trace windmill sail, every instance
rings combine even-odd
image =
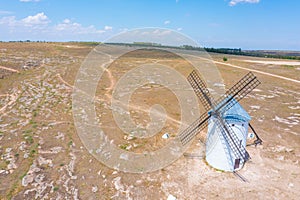
[[[215,106],[212,101],[213,99],[210,94],[208,89],[204,81],[202,81],[202,80],[195,70],[193,70],[189,75],[187,78],[194,91],[202,104],[206,110],[207,111],[208,111],[213,107]]]
[[[225,95],[216,101],[216,105],[218,105],[217,111],[219,111],[222,113],[226,112],[228,110],[233,106],[239,101],[242,99],[260,84],[260,82],[257,78],[252,72],[250,72],[246,75],[238,82],[225,93]],[[234,101],[231,100],[235,99],[234,100]]]
[[[189,143],[197,134],[198,133],[202,130],[207,127],[208,123],[208,120],[210,116],[206,113],[205,113],[202,115],[190,125],[189,126],[189,127],[180,133],[179,134],[178,136],[182,144],[185,145]]]

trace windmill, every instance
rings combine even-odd
[[[251,72],[246,75],[231,88],[220,98],[215,101],[212,97],[204,81],[200,77],[194,69],[187,78],[198,98],[205,108],[206,112],[203,114],[186,129],[178,135],[181,142],[184,145],[188,144],[199,132],[208,126],[208,130],[206,144],[206,160],[211,166],[220,170],[234,172],[240,169],[250,157],[246,149],[246,142],[248,131],[248,125],[252,130],[256,137],[256,139],[253,144],[257,145],[262,143],[262,140],[259,138],[254,129],[249,123],[250,117],[246,111],[241,106],[238,102],[260,84],[260,83],[256,76]]]

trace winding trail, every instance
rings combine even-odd
[[[115,81],[111,72],[107,67],[104,67],[108,64],[112,63],[114,60],[111,55],[101,52],[100,52],[95,49],[93,50],[97,52],[105,55],[109,57],[109,61],[105,63],[102,64],[101,67],[108,75],[108,77],[110,81],[110,85],[105,93],[105,96],[107,96],[109,100],[107,101],[106,99],[106,103],[107,102],[112,99],[112,95],[110,94],[114,87],[115,87],[116,81]],[[149,113],[149,109],[146,109],[140,106],[131,105],[131,104],[128,105],[122,102],[120,102],[122,105],[127,106],[132,109],[133,109],[144,112],[145,113]],[[169,116],[170,115],[164,115],[163,113],[157,112],[156,111],[156,115],[161,117],[166,116],[167,119],[179,125],[182,124],[181,120],[178,120]],[[104,100],[98,97],[97,96],[97,100],[103,101]]]
[[[74,86],[70,84],[63,79],[59,73],[55,75],[59,78],[59,80],[69,87],[71,88],[75,87]]]
[[[2,66],[0,66],[0,69],[2,69],[16,73],[19,73],[19,71],[14,69]]]
[[[110,82],[110,84],[105,93],[105,95],[107,98],[108,99],[99,98],[101,97],[97,96],[94,98],[96,101],[105,102],[109,104],[111,103],[112,95],[110,94],[114,87],[115,87],[116,81],[115,81],[111,72],[112,71],[105,67],[105,66],[110,63],[113,62],[113,59],[111,55],[106,54],[102,52],[98,52],[97,50],[93,50],[97,52],[97,53],[101,53],[106,55],[109,57],[109,61],[102,64],[101,67],[107,74]],[[150,112],[149,111],[149,109],[145,109],[144,107],[132,105],[125,105],[125,103],[121,102],[121,104],[127,106],[131,109],[133,109],[146,113]],[[167,119],[179,125],[183,123],[181,121],[159,112],[154,113],[158,116],[166,116]],[[56,75],[60,81],[71,88],[75,89],[74,88],[74,85],[72,85],[63,79],[60,74],[56,74]]]
[[[113,89],[115,85],[115,81],[111,72],[106,65],[111,64],[114,60],[111,55],[108,54],[97,50],[98,49],[94,49],[92,50],[98,53],[102,54],[109,57],[109,61],[108,61],[104,63],[100,66],[104,72],[105,71],[108,75],[108,77],[110,81],[110,85],[107,89],[106,93],[105,94],[107,97],[112,98],[112,95],[111,97],[110,93]]]

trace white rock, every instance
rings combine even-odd
[[[135,137],[132,135],[128,135],[127,140],[130,141],[128,140],[133,140]]]
[[[8,164],[7,168],[8,170],[15,169],[18,167],[14,164],[16,163],[11,163],[9,164]]]
[[[46,159],[41,156],[38,157],[38,162],[40,166],[43,165],[47,165],[51,167],[52,165],[53,167],[52,160],[50,159]]]
[[[164,139],[168,139],[170,137],[168,133],[166,133],[161,137]]]
[[[123,153],[120,155],[120,159],[127,160],[129,160],[128,154],[127,153]]]
[[[12,149],[13,148],[6,148],[6,153],[10,153]]]
[[[23,177],[22,182],[22,186],[26,186],[30,183],[32,183],[34,179],[34,175],[32,174],[27,174],[27,175]]]
[[[284,160],[284,156],[281,156],[277,157],[277,160],[283,161]]]
[[[27,153],[25,153],[23,157],[25,159],[29,157],[29,154]]]
[[[121,177],[117,177],[115,178],[114,178],[112,182],[113,182],[114,185],[116,190],[119,191],[124,191],[124,187],[121,183]]]
[[[24,151],[26,147],[26,142],[24,141],[23,140],[20,144],[19,150]]]
[[[94,193],[98,191],[98,187],[96,186],[94,187],[92,187],[92,192],[94,192]]]
[[[176,197],[172,196],[174,195],[169,194],[167,200],[176,200]]]

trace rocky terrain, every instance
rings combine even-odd
[[[242,105],[248,110],[252,118],[252,122],[263,141],[263,146],[250,146],[248,150],[252,158],[240,172],[248,181],[243,182],[231,173],[217,171],[207,165],[203,158],[204,146],[199,135],[188,150],[187,154],[166,168],[151,173],[135,174],[121,172],[107,167],[92,156],[85,147],[77,134],[72,115],[72,94],[75,77],[79,68],[85,57],[94,46],[78,43],[0,43],[0,199],[138,199],[188,199],[248,199],[252,198],[265,199],[298,199],[300,192],[300,127],[300,69],[292,63],[277,64],[273,62],[249,62],[250,58],[239,56],[228,56],[228,62],[222,62],[223,55],[217,54],[212,55],[225,81],[226,85],[230,86],[245,74],[247,69],[256,70],[256,74],[263,84],[242,101]],[[115,139],[121,149],[138,152],[140,148],[159,148],[165,141],[158,141],[154,146],[151,139],[142,146],[132,144],[140,142],[121,135]],[[103,83],[104,89],[99,86],[98,97],[107,99],[107,106],[97,103],[97,111],[101,116],[102,121],[107,122],[112,116],[103,114],[110,112],[109,101],[109,96],[105,96],[111,82],[107,73]],[[128,69],[116,62],[111,71],[114,77],[118,77],[121,72]],[[172,112],[172,103],[164,101],[164,107],[174,119],[179,119],[178,114]],[[147,105],[160,100],[160,95],[153,97],[147,95]],[[167,99],[175,97],[163,90],[156,89]],[[160,63],[179,64],[167,58],[161,58]],[[132,115],[138,120],[144,115],[133,109]],[[114,129],[115,124],[110,122],[106,130]],[[170,123],[168,131],[176,130],[176,126]],[[112,133],[121,134],[120,129]],[[154,63],[159,62],[155,59],[149,60]],[[143,101],[136,100],[137,105]],[[138,95],[139,99],[144,95]],[[242,66],[238,68],[233,66]]]

